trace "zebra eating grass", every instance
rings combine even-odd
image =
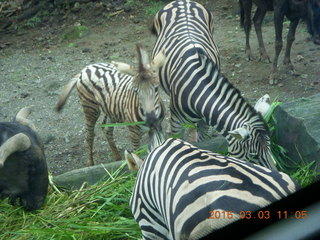
[[[105,114],[103,124],[110,123],[135,122],[145,121],[145,126],[151,129],[161,129],[161,123],[164,117],[164,106],[160,97],[158,72],[160,68],[165,60],[165,55],[164,51],[160,52],[150,63],[147,52],[142,48],[140,44],[137,44],[138,62],[137,68],[127,64],[118,62],[93,64],[86,67],[67,84],[63,89],[56,106],[57,112],[61,111],[66,101],[75,85],[77,86],[78,93],[85,117],[88,149],[89,154],[87,163],[88,167],[94,165],[93,156],[94,127],[101,111]],[[138,149],[143,130],[143,125],[132,125],[128,127],[131,140],[134,149]],[[105,134],[113,154],[114,160],[121,160],[121,156],[116,146],[113,135],[114,127],[106,127]],[[152,149],[151,145],[148,149]]]
[[[241,212],[253,211],[270,204],[298,190],[300,186],[290,177],[284,173],[234,158],[200,149],[182,140],[169,138],[160,146],[152,151],[143,162],[139,157],[132,153],[126,152],[125,156],[130,170],[139,169],[138,175],[130,201],[130,206],[135,219],[141,228],[143,239],[198,239],[240,218]],[[219,218],[211,218],[212,212],[219,212]]]
[[[183,124],[196,123],[198,127],[199,138],[201,141],[201,133],[207,131],[208,126],[212,126],[221,134],[227,138],[229,145],[228,150],[231,156],[246,160],[251,160],[271,169],[276,169],[274,158],[270,149],[270,140],[268,128],[260,114],[256,112],[252,106],[247,103],[240,93],[219,70],[220,62],[218,49],[215,44],[212,33],[213,29],[213,15],[205,8],[196,2],[184,0],[178,0],[170,3],[157,13],[153,22],[153,32],[157,37],[153,52],[153,57],[166,48],[166,61],[160,71],[160,81],[163,88],[170,97],[170,109],[172,134],[177,136],[183,129]]]

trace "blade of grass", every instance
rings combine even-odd
[[[101,124],[98,126],[103,127],[119,127],[128,126],[141,125],[145,125],[145,122],[143,121],[140,121],[136,122],[131,122],[115,123]]]

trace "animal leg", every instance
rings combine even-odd
[[[261,30],[262,22],[265,16],[266,12],[266,10],[263,10],[259,8],[257,8],[256,12],[253,19],[256,33],[257,35],[259,45],[260,57],[259,61],[266,61],[269,63],[271,62],[269,57],[267,53],[265,48]]]
[[[287,43],[284,60],[284,64],[287,68],[290,71],[288,72],[294,73],[295,71],[293,65],[292,65],[290,56],[291,54],[291,48],[293,43],[295,39],[295,35],[296,29],[298,25],[299,21],[299,19],[295,20],[290,22],[289,31],[287,35]]]
[[[284,13],[282,12],[280,7],[274,7],[274,15],[275,33],[275,37],[276,35],[275,42],[275,54],[273,64],[272,71],[270,75],[269,82],[272,85],[277,84],[278,59],[283,46],[282,37],[283,23],[284,17]]]
[[[95,104],[91,102],[89,106],[80,98],[83,108],[86,124],[86,140],[88,147],[88,157],[87,164],[88,166],[92,166],[94,165],[93,156],[93,151],[94,133],[94,129],[96,122],[100,115],[100,112],[98,104]]]
[[[182,126],[181,122],[179,118],[175,113],[171,111],[171,115],[170,122],[172,131],[171,134],[172,134],[171,137],[176,137],[181,138],[183,136],[184,130]]]
[[[167,126],[166,131],[167,135],[170,136],[172,135],[172,129],[170,121],[171,119],[171,112],[170,110],[168,114],[169,115],[168,119],[169,117],[169,122]]]
[[[251,17],[252,1],[245,0],[241,0],[243,9],[241,9],[243,14],[244,14],[243,19],[243,24],[246,37],[246,42],[245,53],[247,57],[248,62],[249,61],[253,60],[253,57],[250,46],[250,41],[251,21]]]
[[[140,140],[142,136],[141,128],[138,126],[128,126],[129,132],[130,137],[132,145],[134,150],[137,150],[139,148]]]
[[[122,159],[118,149],[116,145],[114,140],[114,136],[113,131],[114,133],[114,127],[106,127],[104,130],[105,135],[112,152],[114,160],[116,161],[120,161]],[[107,117],[105,117],[103,121],[103,124],[110,123],[113,121],[108,121]]]
[[[205,140],[208,136],[209,125],[207,125],[205,121],[201,120],[203,121],[198,122],[197,125],[197,131],[198,135],[197,140],[198,142],[201,141]]]

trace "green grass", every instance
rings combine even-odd
[[[143,121],[139,121],[137,122],[131,122],[115,123],[101,124],[100,127],[119,127],[130,126],[139,125],[143,125],[146,123]]]
[[[131,213],[129,205],[129,201],[135,180],[134,175],[119,175],[118,172],[112,174],[109,180],[98,183],[92,186],[83,186],[80,190],[68,191],[61,191],[54,186],[50,187],[46,202],[43,208],[34,212],[26,212],[20,207],[14,207],[8,204],[6,200],[0,201],[0,239],[26,239],[30,240],[37,239],[75,239],[79,240],[88,239],[137,239],[141,238],[140,230]]]
[[[134,7],[137,9],[143,9],[145,15],[151,17],[152,17],[162,8],[170,1],[152,0],[127,0],[126,4],[125,5]]]
[[[105,172],[111,176],[108,180],[100,182],[91,186],[83,185],[80,190],[62,190],[51,184],[46,202],[42,209],[32,212],[26,212],[20,207],[9,205],[6,199],[0,201],[0,240],[13,239],[11,240],[62,239],[74,239],[78,240],[93,239],[97,240],[102,239],[141,239],[141,232],[131,213],[129,205],[129,201],[135,181],[135,176],[131,174],[126,174],[120,175],[119,172],[126,165],[124,164],[113,174]],[[312,183],[320,173],[314,170],[314,162],[308,163],[304,162],[302,157],[300,163],[293,165],[293,161],[286,155],[286,150],[277,144],[274,134],[277,127],[273,113],[274,110],[280,103],[276,101],[272,105],[270,113],[266,116],[266,120],[269,126],[271,133],[272,149],[279,166],[281,167],[303,187]],[[147,150],[146,144],[135,153],[141,155],[145,155]],[[291,163],[291,170],[286,170]]]
[[[271,133],[271,149],[277,164],[278,169],[286,173],[296,180],[302,187],[304,187],[312,183],[320,176],[320,172],[315,170],[315,161],[307,163],[300,155],[300,161],[297,163],[290,158],[287,154],[287,150],[285,148],[278,144],[278,141],[276,137],[277,127],[277,121],[274,116],[274,109],[282,103],[276,100],[271,104],[271,107],[267,115],[264,117],[267,124]],[[299,152],[297,148],[298,155]]]

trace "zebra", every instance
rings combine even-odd
[[[162,66],[165,59],[165,54],[163,50],[150,62],[146,51],[142,48],[140,44],[137,44],[138,60],[138,64],[137,68],[124,63],[117,62],[92,64],[87,66],[64,87],[56,106],[57,112],[61,111],[67,99],[76,84],[78,93],[83,110],[86,123],[86,140],[88,147],[88,157],[87,166],[94,166],[93,155],[94,128],[101,111],[104,115],[103,124],[110,123],[132,122],[145,121],[145,126],[137,125],[128,126],[130,138],[134,149],[138,149],[144,126],[151,128],[161,128],[161,123],[164,117],[164,105],[160,97],[159,86],[158,69]],[[115,143],[113,135],[114,127],[106,127],[105,134],[113,155],[115,161],[121,160],[121,156]]]
[[[162,88],[170,97],[170,118],[172,133],[174,135],[181,133],[183,129],[183,123],[194,123],[198,125],[199,138],[201,141],[201,133],[207,130],[208,126],[212,126],[227,139],[229,146],[228,150],[231,156],[246,160],[252,161],[272,169],[277,169],[270,147],[270,136],[268,128],[261,115],[254,110],[241,95],[240,91],[229,82],[225,75],[220,72],[220,63],[219,52],[213,37],[213,16],[208,10],[198,3],[187,0],[179,0],[170,3],[158,12],[154,18],[152,31],[157,37],[153,50],[153,57],[166,48],[166,61],[160,71],[160,80]]]
[[[180,139],[169,138],[161,145],[150,153],[143,162],[136,154],[126,152],[125,156],[130,170],[139,169],[134,188],[130,200],[130,207],[134,218],[141,228],[143,239],[198,239],[228,224],[244,217],[246,213],[255,211],[297,191],[300,187],[291,177],[284,173],[245,161],[200,149]],[[265,214],[277,214],[268,212]]]

